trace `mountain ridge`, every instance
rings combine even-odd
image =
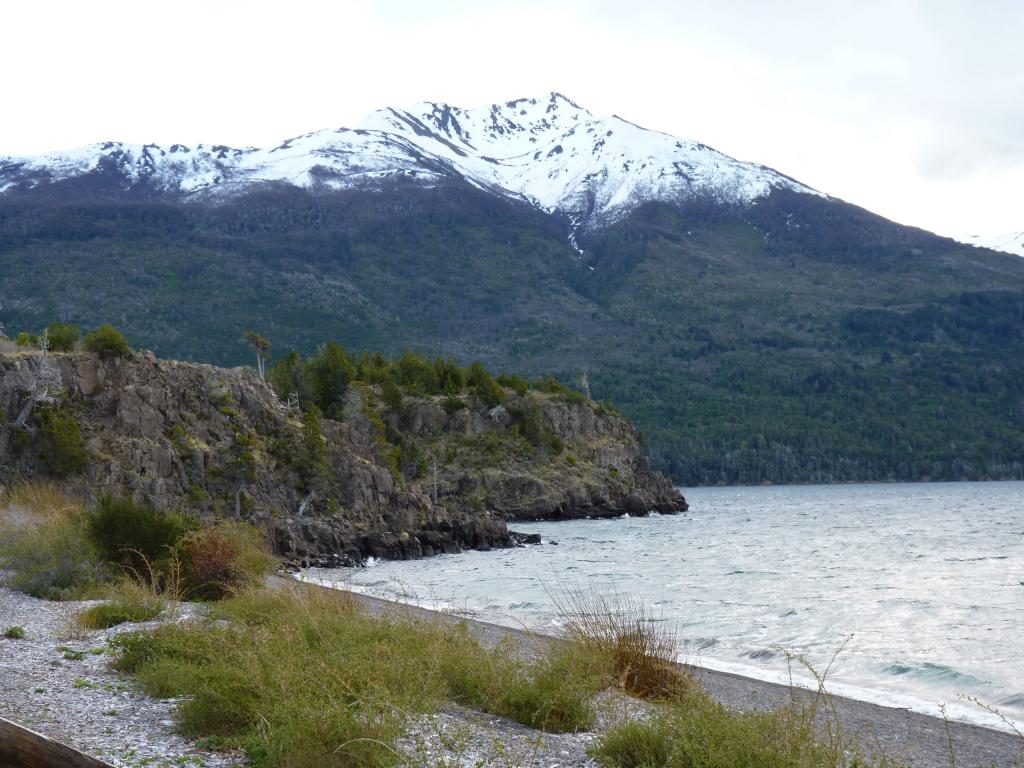
[[[644,128],[617,116],[599,118],[561,94],[552,92],[542,99],[526,98],[470,109],[423,101],[404,110],[385,108],[372,113],[351,128],[325,129],[290,138],[271,148],[232,148],[225,145],[135,145],[108,141],[74,150],[20,158],[0,156],[0,193],[28,190],[105,171],[118,175],[122,184],[182,198],[236,196],[262,183],[286,182],[308,190],[336,190],[377,184],[386,179],[402,178],[430,185],[455,178],[500,195],[527,201],[544,212],[565,214],[576,229],[597,229],[615,222],[644,202],[711,198],[723,203],[749,203],[780,187],[818,196],[818,192],[766,166],[738,161],[703,144]]]

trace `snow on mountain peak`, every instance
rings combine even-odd
[[[564,213],[578,227],[598,227],[614,221],[644,201],[674,202],[705,196],[725,203],[748,203],[779,187],[810,194],[820,194],[764,166],[737,161],[704,145],[642,128],[616,116],[598,118],[561,94],[553,92],[541,98],[527,98],[471,109],[424,101],[403,109],[385,108],[372,113],[353,127],[307,133],[268,149],[235,149],[224,146],[132,145],[111,142],[29,158],[0,158],[0,192],[105,171],[127,188],[142,184],[151,190],[186,196],[231,195],[256,183],[282,181],[313,189],[342,189],[400,176],[432,185],[446,178],[461,178],[481,188],[522,199],[546,211]]]

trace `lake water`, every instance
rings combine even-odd
[[[377,562],[362,570],[311,570],[306,577],[360,591],[434,607],[462,610],[485,620],[550,630],[558,627],[554,603],[567,587],[621,594],[640,600],[654,617],[671,623],[685,644],[684,661],[768,680],[788,680],[785,651],[800,655],[820,671],[852,634],[828,675],[829,690],[853,697],[933,714],[943,702],[952,717],[999,727],[999,721],[963,697],[976,697],[1019,723],[1024,717],[1024,482],[706,488],[684,489],[691,511],[678,515],[512,525],[513,529],[541,533],[544,544],[503,551],[466,553],[407,562]]]

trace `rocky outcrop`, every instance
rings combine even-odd
[[[6,416],[0,434],[0,482],[47,477],[82,497],[103,493],[126,494],[164,508],[180,508],[202,517],[240,516],[264,526],[279,554],[298,563],[354,564],[366,557],[407,558],[515,545],[506,521],[678,512],[687,506],[666,478],[647,469],[633,426],[619,415],[581,399],[533,392],[510,396],[505,404],[492,409],[474,402],[455,409],[438,398],[408,398],[400,409],[386,409],[373,386],[350,385],[344,422],[306,418],[284,407],[253,371],[158,360],[150,352],[124,360],[100,360],[92,355],[0,354],[0,408]],[[41,405],[23,430],[12,425],[40,377],[55,372],[60,383],[59,404]],[[80,439],[86,460],[81,466],[60,465],[52,454],[68,447],[46,432],[60,427],[65,444]],[[61,418],[39,418],[49,411]]]

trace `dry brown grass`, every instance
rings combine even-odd
[[[81,514],[81,506],[79,502],[66,494],[53,484],[41,482],[22,483],[12,488],[0,488],[0,532],[14,530],[25,525],[37,525],[55,517]]]
[[[571,586],[552,596],[563,623],[565,638],[606,659],[620,688],[632,696],[648,699],[666,699],[682,696],[694,687],[692,680],[678,661],[680,645],[674,627],[658,617],[653,616],[638,600],[623,594],[604,594]]]
[[[94,590],[94,586],[108,577],[108,569],[86,534],[85,515],[80,504],[50,484],[30,483],[4,490],[0,503],[0,567],[9,570],[8,580],[11,587],[39,597],[61,599],[89,596]]]

